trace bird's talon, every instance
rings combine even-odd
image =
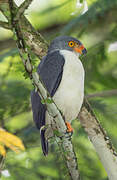
[[[68,122],[66,122],[67,130],[68,133],[72,133],[73,135],[73,128],[72,128],[70,123]]]

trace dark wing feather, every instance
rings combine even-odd
[[[62,76],[63,69],[64,63],[65,62],[64,57],[58,52],[60,51],[56,51],[52,53],[49,53],[44,60],[44,62],[40,63],[40,65],[38,67],[38,73],[40,76],[44,84],[51,96],[52,97],[55,93],[60,83]]]
[[[37,71],[41,78],[45,86],[49,93],[50,93],[51,97],[53,97],[60,83],[62,76],[63,69],[64,63],[65,61],[63,56],[61,55],[60,55],[59,51],[54,51],[56,52],[50,53],[45,57],[43,59],[39,65],[38,67],[38,71]],[[32,90],[31,97],[32,108],[33,114],[33,118],[36,124],[37,128],[41,129],[40,128],[45,125],[45,118],[46,106],[41,103],[41,100],[37,92],[33,91]],[[46,140],[45,142],[44,133],[46,131],[42,130],[41,133],[41,138],[43,153],[46,155],[48,151],[48,146]]]

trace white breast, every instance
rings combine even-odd
[[[65,60],[62,79],[60,84],[53,98],[55,102],[58,107],[63,113],[66,121],[70,121],[76,118],[80,110],[81,106],[83,102],[84,92],[84,69],[82,64],[75,53],[65,50],[61,50],[60,53],[64,56]]]

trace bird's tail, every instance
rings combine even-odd
[[[43,153],[46,157],[48,154],[48,142],[45,138],[45,130],[41,130],[40,132],[41,138],[41,142]]]

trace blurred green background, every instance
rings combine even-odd
[[[47,0],[34,0],[27,11],[26,9],[25,15],[31,23],[45,38],[49,42],[55,37],[59,35],[68,35],[76,37],[83,42],[88,51],[87,56],[82,58],[86,73],[85,78],[85,95],[108,90],[117,89],[117,0]],[[70,180],[60,151],[55,143],[51,145],[48,157],[44,157],[40,145],[39,131],[36,129],[32,119],[32,115],[30,101],[30,92],[33,88],[30,81],[24,77],[24,69],[14,42],[11,31],[0,28],[0,122],[2,127],[20,137],[23,141],[27,151],[17,154],[8,149],[8,151],[3,170],[8,170],[2,172],[1,180],[65,180]],[[73,124],[74,131],[73,138],[73,142],[78,159],[81,176],[82,180],[108,180],[107,175],[94,149],[82,127],[80,125],[79,121],[74,121]],[[117,150],[117,95],[111,96],[90,98],[89,100],[96,114],[105,130],[107,131],[108,135],[112,140],[114,146]],[[3,16],[0,12],[0,20],[4,20]],[[16,3],[19,4],[23,1],[17,0]]]

